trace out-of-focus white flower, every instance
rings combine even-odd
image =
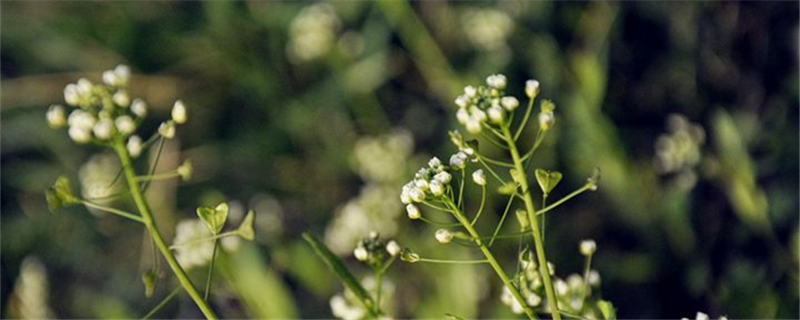
[[[141,154],[142,150],[142,139],[137,135],[132,135],[128,140],[126,147],[131,157],[136,158]]]
[[[514,111],[519,105],[519,101],[514,97],[510,96],[506,96],[501,98],[500,103],[502,107],[509,111]]]
[[[97,120],[93,115],[87,112],[80,109],[76,109],[69,114],[68,120],[68,124],[72,129],[73,127],[87,130],[91,130],[94,126]]]
[[[413,139],[410,133],[404,130],[396,130],[391,133],[379,136],[369,137],[363,137],[356,141],[352,161],[352,166],[361,177],[365,180],[382,183],[396,183],[401,180],[404,170],[408,165],[408,160],[412,155],[414,146]]]
[[[556,279],[553,284],[555,290],[557,295],[563,296],[567,294],[569,289],[569,288],[566,282],[560,279]]]
[[[124,135],[128,135],[132,133],[136,130],[136,125],[134,120],[130,116],[126,115],[123,115],[118,117],[114,120],[117,130]]]
[[[96,137],[101,140],[108,140],[113,132],[114,128],[114,122],[109,119],[105,118],[98,121],[93,128],[93,132]]]
[[[527,80],[525,86],[525,93],[529,98],[534,99],[538,94],[540,89],[540,85],[539,81],[535,80]]]
[[[47,273],[45,266],[36,256],[28,256],[22,262],[20,266],[20,271],[12,292],[12,297],[9,301],[7,307],[7,314],[10,318],[25,319],[51,319],[56,318],[48,303],[49,287]]]
[[[360,261],[365,261],[369,258],[369,254],[365,247],[361,246],[359,246],[355,248],[353,253],[356,259]]]
[[[185,269],[189,269],[206,265],[212,258],[214,245],[212,240],[208,240],[212,235],[210,231],[202,221],[198,219],[188,219],[179,222],[176,227],[176,232],[174,240],[174,245],[176,253],[176,258],[181,266]]]
[[[467,38],[473,46],[479,49],[489,51],[501,50],[507,47],[506,40],[512,31],[514,26],[511,17],[506,13],[500,10],[488,9],[469,9],[464,12],[461,21],[462,27],[467,36]]]
[[[341,295],[337,294],[332,297],[330,301],[330,305],[333,315],[338,318],[346,320],[356,320],[361,319],[365,316],[366,312],[363,307],[359,307],[358,305],[353,305],[349,304],[345,298]]]
[[[408,204],[406,207],[407,214],[410,219],[417,219],[421,218],[421,212],[417,206],[413,204]]]
[[[553,113],[554,112],[548,111],[546,112],[541,112],[538,117],[540,129],[543,130],[549,130],[553,125],[555,121],[555,117]]]
[[[131,110],[137,117],[142,118],[146,116],[147,112],[147,104],[142,100],[138,98],[134,99],[131,105]]]
[[[73,141],[80,144],[87,143],[91,140],[91,133],[89,129],[85,129],[80,127],[70,127],[68,131],[68,134]]]
[[[159,126],[158,131],[160,135],[167,139],[171,139],[174,138],[176,132],[175,123],[172,121],[166,121],[168,122],[164,122]]]
[[[67,119],[65,110],[63,106],[59,105],[51,105],[46,113],[46,117],[48,124],[51,128],[59,128],[64,127],[67,123]]]
[[[102,77],[104,83],[111,86],[116,86],[120,87],[125,86],[128,84],[130,77],[130,69],[128,66],[120,64],[114,69],[103,72]]]
[[[77,85],[73,84],[68,84],[64,89],[64,98],[67,104],[74,106],[77,106],[80,102],[80,94],[79,94],[77,89]]]
[[[126,91],[120,90],[113,94],[112,99],[114,103],[121,107],[125,108],[129,106],[130,102],[130,97]]]
[[[177,100],[174,104],[171,113],[172,120],[179,124],[184,124],[187,120],[187,110],[185,104],[181,101],[183,100]]]
[[[477,169],[479,170],[474,171],[472,175],[472,178],[475,183],[481,186],[485,186],[487,181],[486,182],[486,177],[484,171],[481,169]]]
[[[504,75],[500,74],[494,74],[496,75],[491,75],[487,77],[486,82],[488,86],[497,89],[501,89],[499,90],[505,89],[505,88],[507,84],[507,79]]]
[[[107,204],[111,203],[111,196],[120,193],[124,187],[124,183],[114,183],[121,168],[120,162],[114,155],[107,153],[101,153],[91,157],[88,161],[81,166],[78,172],[78,176],[80,183],[82,196],[94,202],[102,204]],[[92,214],[99,215],[105,215],[105,213],[96,209],[87,207]]]
[[[451,242],[454,236],[449,230],[445,229],[438,229],[435,233],[435,237],[438,242],[444,244]]]
[[[487,110],[488,116],[491,121],[496,124],[498,124],[502,123],[504,116],[504,111],[501,107],[497,105],[493,105]]]
[[[296,63],[305,62],[317,59],[328,53],[335,43],[336,35],[341,23],[332,6],[326,3],[319,3],[305,7],[292,21],[289,28],[289,41],[286,48],[290,61]]]
[[[396,241],[392,240],[387,243],[386,248],[387,252],[392,256],[397,256],[401,251],[401,247]]]
[[[87,79],[83,78],[80,78],[77,82],[77,91],[79,95],[83,96],[90,95],[93,88],[93,84]]]
[[[469,85],[471,86],[466,86],[464,89],[465,96],[469,98],[473,98],[476,97],[477,93],[477,88],[474,88],[476,87]]]
[[[580,250],[581,254],[585,256],[589,256],[593,254],[596,250],[596,244],[594,240],[585,240],[580,243]]]

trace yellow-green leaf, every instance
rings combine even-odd
[[[252,241],[254,240],[254,219],[255,211],[250,209],[241,224],[237,230],[237,234],[243,238]]]
[[[214,208],[208,207],[200,207],[196,210],[199,217],[206,225],[213,234],[219,234],[223,228],[227,219],[229,208],[227,202],[222,202]]]

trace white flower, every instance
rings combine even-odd
[[[569,289],[567,283],[564,281],[560,279],[556,279],[553,284],[556,292],[558,295],[563,296],[567,294]]]
[[[118,131],[124,135],[130,134],[134,132],[136,128],[135,121],[131,117],[127,115],[123,115],[115,119],[115,123]]]
[[[78,143],[85,143],[89,142],[91,138],[91,134],[90,129],[86,129],[81,127],[75,126],[69,127],[68,134],[72,140]]]
[[[354,252],[353,252],[356,259],[360,261],[365,261],[369,258],[369,254],[365,247],[364,247],[360,245],[359,246],[355,248]]]
[[[122,86],[126,85],[128,82],[130,78],[130,68],[126,65],[121,64],[117,66],[116,67],[113,72],[117,76],[118,84]]]
[[[487,116],[485,112],[476,106],[474,106],[470,108],[470,112],[473,118],[474,118],[481,122],[485,121],[487,118]]]
[[[79,109],[77,109],[70,113],[68,119],[68,123],[70,127],[74,127],[86,130],[90,130],[95,126],[96,120],[94,116],[87,112]]]
[[[459,123],[464,124],[468,123],[467,122],[470,118],[469,114],[465,108],[460,108],[456,113],[456,117]]]
[[[504,111],[501,107],[497,105],[492,105],[488,110],[488,116],[490,120],[494,123],[498,124],[502,122],[503,120],[504,115]]]
[[[202,266],[206,264],[211,260],[213,253],[213,241],[203,241],[212,236],[210,230],[206,227],[205,223],[198,219],[188,219],[180,222],[176,225],[175,237],[173,241],[176,251],[176,258],[181,266],[185,269],[190,269],[196,266]]]
[[[435,233],[435,237],[437,241],[443,244],[445,244],[451,242],[454,236],[449,230],[445,229],[438,229]]]
[[[407,214],[410,219],[418,219],[421,217],[421,213],[419,209],[416,205],[412,204],[408,204],[406,207]]]
[[[555,119],[554,115],[552,111],[548,111],[546,112],[541,112],[538,117],[540,129],[543,130],[549,130],[553,125],[555,121]]]
[[[501,90],[505,88],[507,84],[507,80],[505,76],[501,74],[494,74],[496,75],[491,75],[487,77],[486,81],[487,85],[496,89],[500,89]]]
[[[128,151],[131,156],[131,157],[136,158],[141,154],[142,150],[142,140],[138,135],[134,135],[129,138],[127,143],[126,146]]]
[[[436,196],[440,196],[444,194],[444,185],[438,180],[434,180],[430,182],[430,190],[432,194]]]
[[[147,104],[142,100],[138,98],[134,99],[131,105],[131,110],[134,114],[140,118],[142,118],[146,116],[147,112]]]
[[[474,171],[472,175],[472,178],[475,183],[481,186],[487,185],[486,184],[486,177],[484,171],[481,169],[477,169],[479,170]]]
[[[469,133],[476,134],[482,132],[481,121],[475,118],[471,117],[466,121],[465,125],[466,129]]]
[[[83,96],[88,95],[90,94],[93,87],[93,84],[88,80],[84,78],[80,78],[77,82],[77,90],[78,94]]]
[[[360,319],[364,318],[366,312],[364,308],[358,305],[353,305],[349,304],[344,296],[337,294],[332,297],[330,301],[330,305],[332,313],[335,317],[346,320],[353,320]]]
[[[112,97],[112,99],[114,103],[121,107],[128,107],[130,103],[130,98],[126,91],[120,90],[115,93]]]
[[[180,176],[182,180],[186,181],[190,179],[192,174],[193,168],[192,164],[190,160],[186,160],[182,165],[177,168],[177,172],[179,176]]]
[[[108,119],[100,119],[93,128],[94,135],[101,140],[106,140],[110,138],[114,128],[114,124],[112,120]]]
[[[431,168],[437,168],[441,166],[442,166],[441,160],[437,157],[434,157],[429,160],[428,165]]]
[[[442,183],[443,184],[447,184],[451,181],[452,177],[448,172],[444,171],[437,173],[434,177],[434,179]]]
[[[461,108],[466,108],[470,101],[470,100],[467,96],[463,95],[461,95],[457,97],[454,102],[457,105]]]
[[[168,122],[164,122],[159,126],[158,130],[159,134],[168,139],[172,139],[175,135],[176,131],[174,122],[172,121],[166,121]]]
[[[464,90],[466,97],[470,98],[474,98],[477,94],[477,90],[475,87],[471,86],[468,86],[464,88]]]
[[[595,270],[590,270],[590,272],[588,274],[588,278],[586,281],[592,286],[598,286],[600,282],[600,277],[599,272],[598,272]]]
[[[583,240],[580,244],[580,250],[581,254],[585,256],[589,256],[593,254],[596,250],[596,244],[594,240]]]
[[[46,114],[48,125],[52,128],[60,128],[65,126],[67,122],[65,109],[60,105],[51,105],[48,110]]]
[[[187,120],[187,112],[186,108],[184,104],[181,100],[177,100],[174,104],[171,113],[172,120],[179,124],[184,124]]]
[[[696,316],[696,320],[709,320],[709,316],[706,314],[702,312],[697,312]]]
[[[466,165],[467,156],[463,151],[459,151],[458,153],[452,155],[450,159],[450,166],[451,166],[458,169],[464,169]]]
[[[415,182],[415,186],[419,189],[423,191],[425,191],[429,189],[429,183],[427,180],[423,179],[417,179],[413,182]]]
[[[526,83],[525,88],[525,92],[528,97],[532,99],[536,97],[538,95],[540,88],[539,90],[540,83],[536,80],[527,80]]]
[[[400,253],[401,249],[401,248],[397,242],[393,240],[391,240],[391,241],[387,243],[386,248],[387,252],[392,256],[396,256]]]
[[[424,201],[425,197],[425,195],[424,191],[418,188],[411,188],[409,191],[410,198],[415,202],[420,202]]]
[[[538,306],[541,302],[542,300],[540,296],[535,293],[531,292],[530,295],[528,295],[526,300],[528,305],[534,307]]]
[[[506,96],[502,98],[501,97],[500,103],[503,107],[509,111],[513,111],[514,110],[519,106],[519,101],[514,97],[510,96]]]
[[[74,84],[69,84],[65,87],[64,92],[64,98],[67,103],[67,104],[72,105],[74,106],[79,104],[80,100],[80,94],[78,93],[77,86]]]

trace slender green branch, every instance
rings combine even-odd
[[[181,286],[178,286],[167,296],[154,307],[154,308],[141,318],[143,320],[149,319],[151,317],[160,310],[180,292],[182,288]]]
[[[502,185],[506,184],[507,183],[485,162],[484,162],[482,158],[478,157],[479,162],[484,166],[494,178],[498,180],[501,184]]]
[[[513,202],[514,196],[510,197],[509,196],[509,200],[506,206],[503,214],[501,217],[501,219],[496,227],[490,240],[488,245],[490,248],[493,244],[496,238],[502,227],[507,216],[511,206]]]
[[[458,208],[462,208],[463,203],[465,179],[466,179],[466,170],[467,169],[463,168],[459,171],[461,171],[461,177],[459,185],[458,206]]]
[[[382,281],[382,270],[375,270],[376,274],[376,292],[375,305],[376,313],[378,314],[382,314],[381,308],[380,305],[381,301]]]
[[[421,203],[431,208],[441,211],[446,212],[450,212],[450,209],[449,209],[435,205],[426,201]]]
[[[477,221],[480,217],[484,209],[486,200],[486,188],[485,184],[483,185],[482,186],[482,194],[481,203],[478,211],[470,224],[474,226]]]
[[[512,168],[514,167],[514,165],[490,158],[476,153],[477,156],[482,160],[495,165]]]
[[[591,297],[591,287],[589,284],[589,275],[591,266],[592,254],[591,254],[587,256],[584,268],[584,299],[587,299],[590,295]]]
[[[169,247],[170,250],[175,250],[176,248],[189,245],[203,242],[213,240],[219,239],[224,237],[238,235],[237,231],[235,229],[234,231],[230,231],[221,233],[208,237],[196,239],[194,239],[190,241],[174,244],[170,246]]]
[[[424,222],[434,225],[440,226],[447,227],[459,226],[461,224],[457,223],[452,223],[440,222],[431,220],[424,217],[422,217],[418,218]]]
[[[163,173],[145,176],[137,176],[136,179],[141,182],[150,181],[162,180],[180,177],[180,174],[176,171],[171,171],[169,172]]]
[[[110,207],[107,207],[87,200],[81,199],[81,203],[89,207],[104,211],[110,213],[132,220],[140,223],[144,223],[143,217],[125,211]]]
[[[587,184],[582,187],[576,190],[564,197],[544,208],[535,213],[538,215],[542,215],[550,211],[555,208],[574,197],[588,190],[592,187],[590,184]]]
[[[507,146],[503,145],[501,142],[496,140],[496,139],[482,131],[481,134],[481,136],[485,138],[485,139],[493,144],[498,147],[507,150]]]
[[[206,283],[205,288],[204,296],[204,300],[208,301],[208,299],[210,292],[213,274],[215,262],[215,259],[217,254],[219,241],[216,238],[214,241],[212,256],[209,266]]]
[[[485,259],[481,260],[455,260],[435,259],[423,258],[419,258],[419,262],[435,263],[444,264],[476,264],[489,263],[489,260]]]
[[[522,120],[517,129],[515,135],[514,133],[513,140],[516,142],[526,126],[532,110],[533,108],[534,99],[532,97],[529,101],[526,111]]]
[[[144,223],[162,254],[167,261],[170,267],[184,289],[189,295],[204,315],[209,319],[217,319],[217,316],[208,304],[202,297],[184,270],[180,265],[166,243],[157,227],[150,208],[145,198],[140,185],[136,180],[136,176],[131,159],[124,142],[120,137],[114,139],[113,146],[122,164],[127,182],[133,198],[142,216]]]
[[[159,145],[156,154],[155,158],[150,166],[148,171],[148,175],[153,175],[156,169],[162,155],[165,143],[165,139],[160,134],[156,136],[161,138],[156,140],[159,141]],[[140,187],[143,193],[147,190],[150,184],[149,181],[144,181]]]

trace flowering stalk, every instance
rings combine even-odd
[[[157,227],[150,208],[144,197],[136,176],[130,156],[124,142],[120,139],[115,139],[112,144],[122,164],[125,177],[127,181],[130,192],[146,226],[154,241],[159,250],[165,258],[184,289],[189,295],[207,319],[218,319],[214,312],[195,287],[184,270],[180,265],[166,243]]]

